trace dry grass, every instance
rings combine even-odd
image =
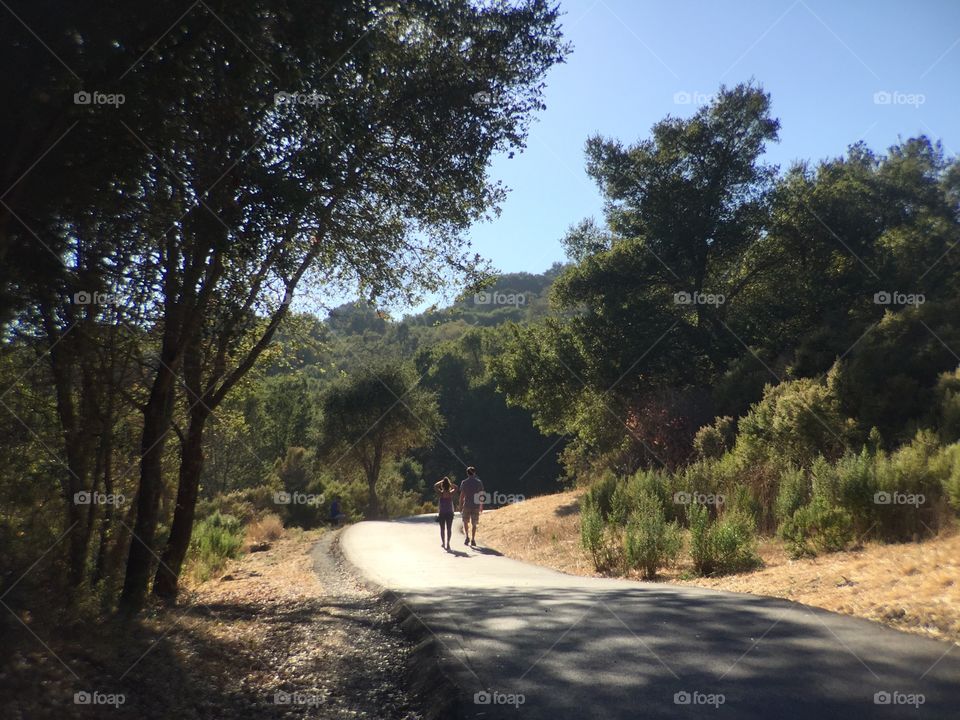
[[[814,559],[791,560],[778,540],[764,540],[758,548],[766,566],[756,571],[716,578],[692,578],[688,560],[663,573],[663,580],[718,589],[784,598],[833,611],[873,620],[906,631],[960,643],[960,535],[952,534],[917,543],[891,545],[869,544],[859,550],[825,555]],[[573,491],[535,498],[484,515],[481,528],[485,543],[511,557],[574,574],[598,576],[579,542],[579,498],[583,490]]]
[[[246,533],[246,546],[255,545],[266,542],[272,542],[280,539],[284,534],[284,527],[281,518],[275,514],[268,514],[257,520],[252,522],[247,526]]]

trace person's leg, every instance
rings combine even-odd
[[[444,515],[440,514],[438,516],[438,523],[440,532],[441,540],[441,546],[445,546],[445,519]]]
[[[479,520],[479,508],[473,508],[470,512],[470,522],[472,526],[471,544],[475,545],[475,538],[478,524]]]
[[[446,525],[446,533],[447,539],[445,548],[449,549],[450,540],[452,536],[453,515],[451,512],[449,515],[445,516],[444,520]]]

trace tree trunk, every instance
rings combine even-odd
[[[185,382],[188,392],[188,402],[192,404],[190,412],[190,421],[184,441],[181,456],[177,497],[170,534],[154,579],[153,593],[167,602],[175,601],[178,591],[178,580],[191,538],[200,478],[204,462],[203,451],[203,431],[210,412],[205,403],[207,398],[201,395],[201,360],[199,347],[193,346],[186,351],[184,359]]]
[[[162,463],[166,436],[169,429],[175,393],[175,372],[172,368],[175,358],[169,351],[161,353],[161,360],[148,402],[144,410],[144,423],[141,442],[140,482],[136,499],[137,515],[131,538],[123,589],[119,601],[120,609],[127,613],[136,613],[142,608],[148,589],[154,552],[153,548],[159,513],[159,501],[162,488]],[[165,349],[170,350],[165,340]]]

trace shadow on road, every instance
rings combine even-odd
[[[769,598],[662,588],[593,590],[558,588],[439,588],[427,594],[410,593],[405,596],[425,617],[434,633],[455,636],[464,662],[450,661],[467,690],[524,694],[523,718],[556,717],[557,708],[578,708],[579,717],[616,718],[693,717],[708,711],[735,718],[941,718],[954,716],[960,696],[960,650],[954,658],[948,645],[892,631],[864,621]],[[876,692],[924,695],[923,705],[874,704]],[[498,718],[497,709],[480,705],[468,708],[467,717]],[[701,700],[724,696],[717,708]]]

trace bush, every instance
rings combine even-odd
[[[960,442],[948,446],[942,449],[936,461],[938,473],[942,480],[943,491],[950,506],[955,510],[960,511]]]
[[[726,416],[717,418],[713,425],[704,426],[698,430],[693,440],[693,448],[695,456],[702,460],[718,459],[731,447],[734,434],[734,423],[733,418]]]
[[[941,440],[945,443],[952,443],[960,440],[960,368],[952,372],[943,373],[939,378],[936,388],[937,402],[937,416],[935,420],[938,428]]]
[[[810,502],[811,484],[806,472],[802,469],[789,464],[780,474],[778,491],[775,503],[775,514],[778,525],[791,518],[798,509]]]
[[[816,497],[813,501],[795,511],[791,517],[782,524],[780,534],[785,541],[792,557],[814,556],[820,552],[833,552],[845,549],[854,537],[853,522],[849,512],[829,503],[824,497]]]
[[[229,559],[235,558],[243,543],[244,532],[240,521],[235,517],[216,512],[196,524],[191,539],[191,560],[193,575],[199,581],[205,581],[221,570]]]
[[[758,465],[768,462],[789,462],[807,468],[819,454],[837,458],[842,454],[855,428],[853,421],[842,414],[836,390],[836,381],[839,366],[834,365],[824,381],[804,378],[767,386],[761,401],[753,405],[748,413],[740,421],[735,451],[747,465]]]
[[[599,513],[604,522],[610,516],[614,494],[621,482],[613,472],[607,471],[596,481],[591,486],[585,497]]]
[[[608,522],[625,527],[631,514],[638,509],[643,498],[648,495],[657,499],[662,509],[667,510],[672,520],[675,514],[672,495],[670,491],[670,476],[654,471],[640,469],[632,476],[619,482],[616,486],[611,497],[609,514],[607,518]]]
[[[681,548],[681,539],[679,526],[675,523],[668,523],[665,518],[663,506],[659,498],[649,493],[640,496],[636,509],[631,514],[627,523],[624,544],[624,556],[628,568],[639,569],[645,578],[654,578],[661,567],[674,562]]]
[[[875,502],[875,496],[878,490],[876,471],[876,456],[872,456],[865,447],[859,454],[848,453],[838,461],[835,470],[836,483],[835,492],[835,502],[849,514],[853,523],[853,529],[856,534],[862,534],[875,527],[877,506]]]
[[[713,575],[744,571],[756,567],[761,563],[756,551],[756,541],[753,519],[741,512],[735,511],[727,512],[715,522],[711,522],[706,507],[701,505],[691,505],[689,509],[691,539],[690,552],[695,571],[701,575]]]
[[[255,521],[247,526],[247,540],[253,543],[270,542],[279,539],[283,534],[284,529],[283,524],[280,518],[277,514],[269,514]]]

